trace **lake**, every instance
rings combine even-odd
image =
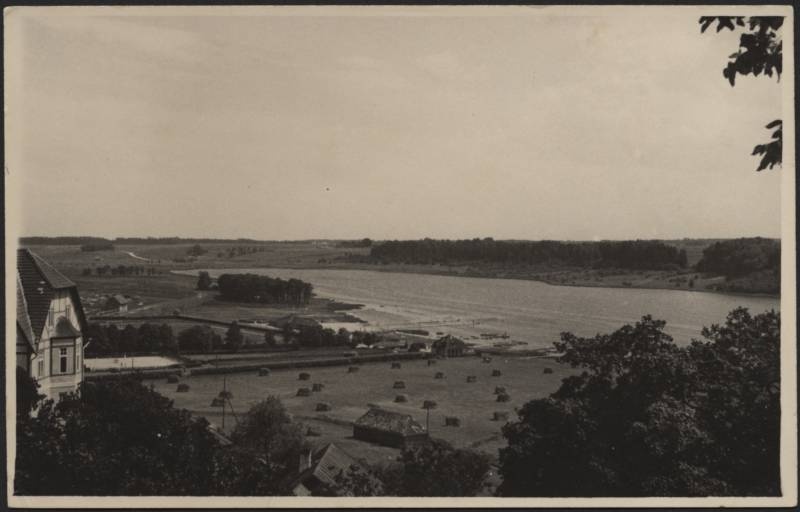
[[[753,314],[779,308],[779,299],[773,298],[672,290],[557,286],[535,281],[426,275],[359,270],[305,269],[261,269],[208,269],[213,278],[225,273],[253,273],[286,279],[296,278],[312,283],[317,296],[345,302],[363,304],[365,308],[349,312],[369,323],[372,328],[416,328],[458,335],[476,344],[492,344],[501,340],[481,340],[481,334],[507,333],[510,341],[525,342],[520,348],[549,348],[563,330],[584,336],[611,332],[627,323],[633,323],[646,314],[667,321],[666,331],[680,344],[686,344],[693,338],[699,338],[702,327],[724,322],[727,313],[738,306],[748,307]]]

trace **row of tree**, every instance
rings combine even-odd
[[[137,327],[129,324],[121,328],[114,324],[106,324],[90,323],[85,336],[89,343],[86,349],[86,357],[94,357],[115,356],[120,354],[143,353],[175,354],[184,353],[208,353],[218,350],[238,350],[246,341],[238,323],[234,322],[228,327],[224,338],[207,325],[195,325],[182,330],[176,336],[171,326],[167,324],[143,323]]]
[[[585,242],[538,241],[496,241],[491,238],[464,240],[435,240],[426,238],[422,240],[402,241],[390,241],[373,246],[370,253],[372,259],[384,262],[394,262],[414,264],[447,264],[472,263],[517,264],[598,268],[647,269],[681,268],[687,266],[687,256],[685,251],[659,241],[646,240]]]
[[[87,267],[82,270],[82,276],[90,276],[95,275],[99,277],[110,276],[118,277],[137,276],[152,276],[158,274],[159,272],[156,268],[131,265],[120,265],[115,266],[105,265],[92,268],[93,267]]]
[[[311,284],[298,279],[292,279],[286,280],[253,274],[222,274],[217,281],[220,297],[224,300],[243,302],[273,303],[303,305],[308,304],[312,296],[313,287]]]

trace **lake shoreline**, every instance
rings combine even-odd
[[[491,279],[501,279],[521,281],[533,281],[555,286],[583,288],[633,289],[685,291],[737,297],[769,298],[780,299],[780,293],[776,294],[759,292],[738,292],[699,288],[670,286],[657,282],[650,285],[643,285],[632,282],[628,285],[610,281],[602,281],[597,283],[583,282],[565,282],[533,275],[504,275],[500,273],[488,271],[484,272],[468,272],[437,268],[421,265],[410,266],[399,264],[381,265],[359,264],[294,265],[277,263],[266,266],[254,266],[240,267],[244,271],[251,269],[316,270],[358,270],[393,273],[402,273],[418,275],[426,275]],[[559,272],[573,278],[587,270],[568,270],[550,270],[550,272]],[[613,274],[617,281],[625,280],[637,275],[633,272]],[[192,272],[198,269],[174,269],[172,273]],[[227,267],[228,270],[236,270],[236,267]],[[687,275],[695,272],[683,272],[682,275]],[[549,271],[544,270],[536,273],[543,273]]]

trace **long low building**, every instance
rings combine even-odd
[[[353,428],[353,435],[355,439],[396,448],[403,448],[426,442],[429,436],[424,428],[409,415],[390,411],[381,408],[373,407],[355,422]]]

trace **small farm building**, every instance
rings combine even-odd
[[[402,448],[426,441],[428,436],[424,428],[409,415],[394,412],[379,408],[372,408],[356,421],[353,428],[353,435],[356,439],[391,447]]]

